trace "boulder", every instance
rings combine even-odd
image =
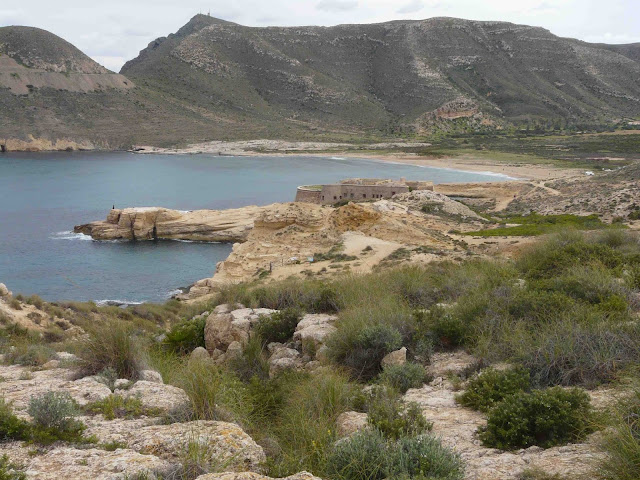
[[[209,354],[205,348],[201,347],[197,347],[191,352],[190,357],[191,360],[198,360],[203,361],[210,360],[211,358]]]
[[[9,291],[5,284],[1,283],[0,284],[0,297],[8,297],[12,295],[12,292]]]
[[[56,357],[60,360],[66,362],[74,362],[78,360],[77,356],[71,353],[65,352],[57,352]]]
[[[93,448],[89,449],[79,449],[63,447],[53,449],[42,455],[35,456],[31,461],[25,473],[28,479],[38,480],[79,479],[108,480],[134,478],[156,478],[156,476],[168,477],[177,469],[176,465],[152,455],[144,455],[128,449],[120,449],[110,452],[105,450]]]
[[[229,471],[260,471],[262,464],[267,460],[262,448],[236,424],[216,421],[194,421],[185,423],[176,423],[168,425],[154,425],[142,428],[132,432],[129,441],[130,448],[143,452],[152,452],[162,458],[172,461],[179,461],[181,453],[185,451],[191,444],[197,444],[204,450],[203,455],[209,457],[202,461],[214,462]]]
[[[238,342],[244,345],[248,340],[250,336],[251,330],[255,324],[259,322],[262,317],[277,312],[275,310],[260,308],[256,309],[246,308],[241,308],[233,310],[227,313],[229,307],[226,305],[217,306],[215,310],[207,319],[205,326],[205,344],[206,348],[210,353],[217,349],[226,352],[229,345],[234,342]]]
[[[316,477],[309,473],[304,471],[282,479],[275,479],[259,474],[251,472],[231,473],[233,472],[217,473],[208,474],[197,477],[196,480],[322,480],[318,477]]]
[[[161,375],[159,372],[152,370],[142,370],[139,375],[139,380],[156,383],[164,383]]]
[[[282,346],[281,348],[276,349],[269,359],[269,376],[273,377],[286,370],[297,369],[302,367],[304,363],[299,352],[294,349]]]
[[[124,390],[128,389],[131,385],[131,381],[127,379],[116,379],[114,383],[114,390]]]
[[[351,435],[366,428],[368,424],[368,417],[366,413],[352,411],[348,411],[339,415],[336,422],[336,428],[337,434],[341,437],[346,437]]]
[[[186,393],[180,388],[170,385],[140,380],[135,383],[126,393],[126,397],[139,397],[145,407],[150,408],[154,408],[164,410],[169,412],[178,409],[182,408],[189,404],[189,399]]]
[[[391,366],[397,366],[404,365],[406,362],[407,349],[403,346],[401,349],[391,352],[382,358],[381,364],[383,368]]]
[[[297,326],[293,337],[295,341],[300,341],[304,347],[312,345],[315,351],[324,343],[327,337],[336,331],[334,324],[338,317],[324,314],[307,314],[302,319]]]

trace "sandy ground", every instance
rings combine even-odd
[[[506,163],[485,158],[481,158],[470,155],[463,155],[452,157],[431,158],[407,154],[374,155],[365,156],[369,158],[387,162],[441,168],[445,168],[466,171],[503,174],[517,180],[548,180],[582,175],[585,173],[575,169],[566,169],[555,167],[551,165],[543,165],[520,163]],[[348,152],[343,156],[352,157],[364,156]]]

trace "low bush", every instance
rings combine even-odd
[[[518,368],[502,371],[489,368],[477,375],[470,380],[465,391],[456,397],[457,402],[467,407],[484,412],[488,411],[494,406],[503,400],[508,396],[520,392],[530,390],[530,379],[529,372],[523,369]]]
[[[242,381],[249,382],[254,376],[264,380],[269,377],[269,366],[267,350],[265,343],[259,335],[252,336],[244,347],[241,355],[229,361],[229,367]]]
[[[271,476],[278,477],[287,476],[306,469],[320,476],[325,475],[327,458],[337,438],[335,428],[337,417],[342,413],[351,409],[352,400],[357,390],[345,374],[334,370],[322,369],[310,375],[299,374],[289,377],[283,385],[287,394],[275,423],[274,434],[282,451],[278,459],[269,472]]]
[[[185,354],[189,353],[198,347],[205,347],[204,328],[205,330],[206,318],[203,316],[198,316],[186,321],[174,325],[166,335],[164,343],[171,351],[181,354]]]
[[[266,344],[273,342],[285,343],[291,339],[295,331],[296,326],[302,318],[302,314],[300,310],[296,308],[289,308],[275,313],[268,316],[264,316],[256,326],[255,331]]]
[[[599,477],[604,480],[635,480],[640,478],[640,390],[636,389],[630,397],[620,402],[614,410],[611,423],[605,431],[601,446],[605,453],[604,457],[600,460],[598,469]]]
[[[408,362],[402,365],[394,365],[385,367],[379,377],[379,383],[390,386],[403,394],[410,388],[420,388],[427,381],[427,374],[425,368],[420,364]]]
[[[338,363],[347,367],[356,378],[367,380],[374,378],[381,370],[381,361],[384,356],[402,346],[402,334],[392,325],[380,323],[359,326],[355,324],[348,333],[346,329],[340,330],[330,337],[327,343],[331,357]]]
[[[400,479],[420,478],[434,480],[457,480],[463,478],[463,467],[459,458],[436,439],[429,436],[420,436],[412,438],[404,438],[398,441],[387,441],[377,430],[367,430],[355,434],[347,440],[339,443],[335,446],[328,459],[328,470],[332,478],[339,480],[382,480],[387,478]]]
[[[378,430],[366,430],[352,435],[348,440],[338,443],[333,449],[327,460],[327,469],[332,479],[339,480],[382,480],[389,477],[389,454],[386,440]]]
[[[427,312],[419,312],[416,314],[420,330],[430,339],[434,345],[442,349],[450,349],[462,346],[469,331],[468,324],[459,316],[454,315],[442,308],[435,307]]]
[[[412,438],[401,438],[396,444],[391,459],[391,478],[426,479],[458,480],[463,478],[464,467],[460,458],[449,449],[443,446],[438,439],[428,435],[422,435]]]
[[[81,442],[86,441],[82,434],[87,427],[75,418],[79,414],[79,409],[76,403],[67,392],[54,392],[50,391],[36,397],[32,397],[27,410],[32,419],[33,428],[32,437],[37,443],[48,444],[60,440],[71,442]]]
[[[618,372],[640,362],[640,327],[636,324],[617,325],[609,323],[603,318],[596,317],[586,324],[576,324],[574,319],[559,319],[553,324],[521,341],[514,353],[514,358],[530,372],[533,383],[539,386],[563,385],[568,386],[577,385],[592,387],[615,379]]]
[[[141,354],[143,350],[139,342],[134,336],[132,328],[123,322],[116,321],[96,327],[88,339],[80,344],[78,350],[78,374],[81,376],[96,375],[108,368],[112,369],[117,373],[118,377],[132,380],[136,380],[140,372],[144,367],[144,362]]]
[[[507,397],[489,411],[486,428],[480,433],[480,438],[486,446],[506,450],[511,450],[536,446],[547,448],[583,439],[590,430],[590,414],[591,410],[589,396],[583,391],[579,389],[566,390],[560,387],[554,387],[544,390],[536,390],[530,393],[520,392]]]
[[[101,400],[89,404],[83,409],[91,414],[102,414],[108,420],[112,420],[118,418],[124,418],[129,419],[144,416],[158,416],[162,413],[162,409],[155,409],[144,407],[140,398],[136,397],[122,397],[121,395],[113,394]]]
[[[5,454],[0,456],[0,480],[26,480],[27,478],[26,474],[22,470],[19,466],[11,462],[8,456]]]
[[[10,363],[26,366],[40,366],[46,363],[55,357],[56,353],[51,347],[41,344],[24,343],[17,346],[13,351],[8,354],[7,359]]]
[[[10,404],[9,404],[2,398],[0,398],[0,443],[15,440],[26,440],[30,438],[30,425],[25,421],[18,418],[13,412]]]
[[[17,310],[22,310],[22,306],[20,300],[19,302],[18,298],[14,298],[10,300],[9,304],[12,309]]]
[[[413,403],[406,405],[398,394],[394,391],[384,387],[375,387],[366,402],[366,408],[368,415],[368,423],[374,427],[383,434],[387,438],[397,439],[402,437],[419,435],[431,429],[433,425],[425,419],[417,405]]]
[[[190,402],[188,411],[180,412],[171,412],[179,421],[198,420],[216,420],[242,422],[247,418],[247,394],[244,385],[227,372],[205,360],[188,360],[184,359],[176,365],[168,376],[167,382],[182,388],[186,393]]]

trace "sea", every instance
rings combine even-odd
[[[297,185],[329,183],[355,177],[425,180],[437,183],[494,181],[509,180],[507,176],[485,172],[480,173],[392,163],[369,159],[333,156],[244,156],[135,154],[124,152],[57,152],[53,153],[0,153],[0,281],[16,294],[38,294],[47,301],[67,300],[125,304],[165,301],[182,288],[214,274],[216,264],[226,258],[232,249],[229,244],[176,241],[139,242],[94,241],[88,236],[73,233],[74,225],[105,219],[111,208],[158,206],[179,210],[220,209],[293,201]]]

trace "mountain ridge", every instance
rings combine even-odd
[[[555,125],[608,125],[640,117],[640,44],[614,45],[596,44],[555,36],[545,28],[498,21],[474,21],[448,17],[331,26],[249,27],[204,15],[196,15],[177,31],[151,41],[136,57],[127,62],[116,77],[64,40],[48,32],[30,27],[0,27],[0,104],[9,114],[0,120],[0,137],[40,137],[95,142],[113,149],[135,144],[166,146],[202,141],[262,138],[303,139],[356,139],[364,136],[392,138],[400,134],[426,136],[436,133],[469,133],[540,122]],[[106,79],[101,83],[69,87],[62,76],[80,81],[76,75],[89,72]],[[38,69],[59,75],[54,79],[43,77],[26,92],[25,87]],[[24,71],[11,70],[7,63],[15,60]],[[18,93],[15,74],[25,76]]]

